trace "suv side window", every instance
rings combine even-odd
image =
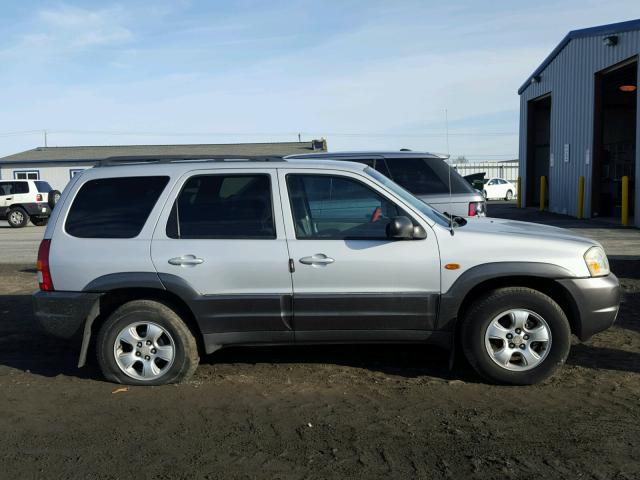
[[[455,194],[460,193],[473,193],[471,186],[455,171],[449,172],[450,166],[442,160],[437,158],[387,158],[386,164],[390,172],[390,176],[381,171],[381,172],[415,195],[434,194],[449,194],[449,180],[451,183],[451,193]]]
[[[167,223],[166,231],[168,238],[195,239],[220,239],[239,238],[272,239],[276,238],[272,201],[272,192],[270,176],[266,174],[217,174],[213,175],[195,175],[187,181],[174,204]]]
[[[29,193],[29,186],[28,182],[13,182],[13,193],[16,194],[25,194]]]
[[[65,230],[70,235],[81,238],[133,238],[139,234],[147,220],[150,213],[169,180],[168,176],[145,176],[143,177],[122,177],[91,180],[82,185],[71,206],[65,224]]]
[[[374,159],[357,159],[349,160],[355,162],[364,164],[378,171],[387,177],[391,179],[391,175],[384,159],[380,158]]]
[[[297,239],[320,239],[333,240],[356,239],[386,239],[386,227],[391,217],[403,214],[397,206],[365,185],[355,180],[340,176],[322,175],[287,174],[287,184]]]

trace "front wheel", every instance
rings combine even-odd
[[[33,218],[32,216],[31,221],[35,226],[46,226],[48,222],[48,218],[47,217],[43,218]]]
[[[513,196],[513,194],[512,190],[508,190],[506,193],[506,195],[505,200],[508,201],[512,200]]]
[[[559,305],[551,298],[536,290],[523,287],[509,287],[495,290],[485,297],[474,302],[464,315],[461,332],[463,350],[468,361],[480,375],[492,382],[516,385],[526,385],[538,383],[551,376],[565,361],[569,353],[571,331],[565,314]]]
[[[136,300],[123,304],[110,315],[100,329],[97,340],[97,355],[99,364],[105,377],[114,382],[135,385],[159,385],[184,381],[192,375],[197,367],[199,360],[197,344],[189,328],[172,308],[161,302],[150,300]]]

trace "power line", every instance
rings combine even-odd
[[[448,132],[406,133],[362,132],[258,132],[251,133],[243,132],[167,132],[133,131],[91,130],[47,130],[47,134],[96,135],[123,136],[152,136],[175,137],[212,136],[290,136],[295,137],[302,135],[311,137],[315,136],[350,137],[362,137],[371,138],[375,137],[392,138],[411,138],[460,136],[479,137],[512,136],[517,136],[518,132]],[[41,134],[44,130],[30,130],[26,131],[6,132],[0,133],[0,137]]]

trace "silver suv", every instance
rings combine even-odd
[[[345,152],[290,155],[285,159],[325,159],[356,162],[365,164],[378,171],[392,180],[437,210],[450,215],[464,217],[487,216],[486,198],[479,191],[475,189],[456,171],[445,162],[446,156],[423,152],[416,152],[403,150],[387,152]]]
[[[377,171],[361,163],[302,160],[216,159],[202,160],[111,161],[72,179],[53,213],[38,253],[39,292],[34,296],[36,314],[45,330],[62,337],[77,337],[81,346],[78,365],[84,365],[88,351],[94,351],[106,379],[122,383],[152,385],[183,381],[195,371],[200,356],[230,345],[256,345],[334,343],[430,343],[452,348],[458,344],[473,367],[490,382],[528,385],[546,379],[568,357],[572,332],[583,340],[613,324],[618,311],[619,286],[600,244],[562,229],[490,218],[448,219]]]

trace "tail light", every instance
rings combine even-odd
[[[485,202],[470,202],[469,205],[468,211],[468,215],[469,217],[478,216],[486,216],[486,206]]]
[[[38,202],[42,202],[43,196],[42,198],[42,194],[37,194],[36,197],[36,201]]]
[[[54,291],[54,288],[49,266],[49,256],[51,240],[49,239],[45,239],[41,241],[38,252],[37,263],[37,273],[40,291]]]

